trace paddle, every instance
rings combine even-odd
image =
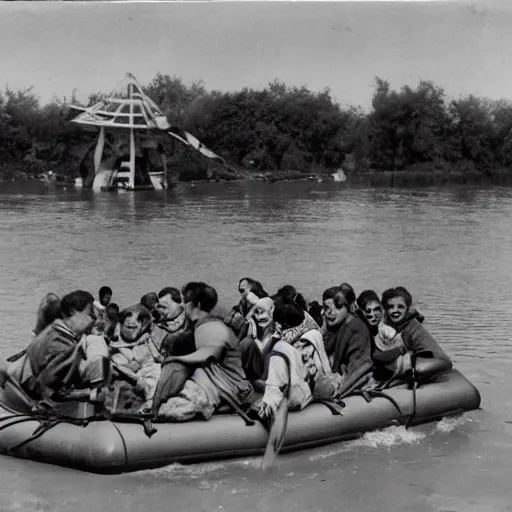
[[[288,418],[288,399],[284,397],[276,411],[271,423],[269,430],[269,435],[265,452],[261,466],[262,470],[267,470],[273,465],[284,443],[286,433]]]

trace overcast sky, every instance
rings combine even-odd
[[[159,72],[180,77],[188,84],[202,79],[208,89],[237,90],[245,86],[261,88],[277,77],[288,85],[305,85],[314,90],[329,87],[338,103],[370,107],[375,75],[388,80],[395,89],[407,84],[415,86],[420,79],[428,79],[443,87],[450,97],[470,93],[489,97],[512,99],[512,6],[512,2],[453,2],[325,2],[189,2],[158,3],[0,2],[0,89],[7,85],[12,89],[34,86],[34,92],[46,103],[53,95],[69,97],[75,87],[80,100],[86,101],[89,93],[95,91],[109,92],[130,71],[145,85]]]

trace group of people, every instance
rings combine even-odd
[[[238,285],[240,300],[232,309],[219,305],[216,289],[203,282],[189,282],[181,289],[171,287],[145,294],[136,305],[122,309],[112,301],[113,290],[102,286],[97,300],[87,291],[74,291],[61,298],[52,293],[46,295],[39,307],[33,339],[25,350],[10,358],[9,373],[32,400],[76,400],[99,401],[109,411],[144,415],[162,421],[187,421],[198,417],[206,421],[215,413],[225,410],[253,414],[270,423],[283,403],[290,410],[301,410],[314,401],[337,401],[359,390],[380,390],[398,385],[409,386],[413,378],[420,385],[452,367],[450,359],[423,325],[424,318],[414,306],[411,294],[401,286],[385,290],[381,297],[373,290],[365,290],[358,296],[347,282],[324,290],[321,302],[309,302],[291,285],[282,286],[273,296],[267,293],[261,283],[251,278],[242,278]]]

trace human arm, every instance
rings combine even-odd
[[[427,380],[437,373],[450,370],[453,366],[451,360],[424,326],[416,321],[414,321],[409,329],[404,330],[403,335],[407,348],[411,351],[415,358],[415,373],[418,380]]]
[[[170,356],[165,359],[165,362],[172,362],[170,361],[180,362],[184,364],[196,366],[200,366],[206,364],[212,360],[219,361],[221,360],[224,351],[224,347],[210,346],[205,346],[188,355],[176,356]]]
[[[229,330],[222,322],[212,321],[195,328],[194,337],[196,350],[189,354],[166,357],[166,361],[176,361],[187,365],[200,366],[209,363],[211,360],[218,361],[222,360],[225,351],[228,346],[228,339],[227,337]]]

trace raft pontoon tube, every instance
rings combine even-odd
[[[12,456],[49,463],[95,473],[111,474],[160,467],[177,462],[196,462],[263,454],[267,440],[267,432],[260,423],[248,427],[239,415],[231,414],[216,414],[208,421],[195,421],[184,423],[156,423],[157,432],[149,438],[140,424],[108,421],[93,421],[85,427],[68,423],[58,423],[38,437],[33,435],[41,421],[28,415],[13,417],[15,402],[7,388],[0,391],[0,453]],[[290,413],[283,452],[318,446],[359,437],[366,432],[397,424],[404,424],[414,414],[413,424],[425,423],[447,416],[478,408],[480,404],[480,393],[459,371],[453,370],[437,377],[436,381],[417,389],[416,411],[413,411],[412,391],[407,389],[392,389],[384,392],[400,406],[402,415],[389,399],[377,397],[368,402],[361,396],[351,396],[343,400],[346,405],[341,415],[335,415],[325,404],[315,403],[301,411]]]

